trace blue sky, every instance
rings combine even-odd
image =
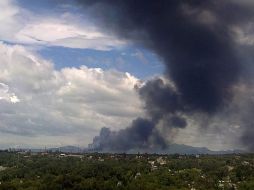
[[[45,58],[53,61],[57,70],[66,67],[78,67],[82,65],[86,65],[88,67],[98,67],[104,69],[115,69],[124,72],[128,72],[139,78],[144,79],[158,75],[160,75],[163,73],[164,67],[160,60],[156,55],[149,51],[131,44],[126,43],[125,45],[120,47],[116,46],[106,50],[99,50],[92,48],[77,48],[54,45],[52,46],[40,46],[37,52]],[[82,22],[83,19],[88,20],[90,19],[83,14],[84,10],[78,7],[69,4],[65,6],[62,4],[61,6],[56,3],[57,1],[48,0],[42,1],[24,0],[15,1],[17,5],[35,15],[45,15],[53,17],[53,18],[63,14],[70,14],[78,20],[78,22]],[[33,39],[42,40],[33,36]],[[86,24],[82,25],[85,29]],[[91,25],[91,23],[87,22]]]
[[[159,75],[163,72],[163,66],[158,57],[154,54],[125,40],[119,38],[113,34],[106,33],[87,17],[80,8],[74,6],[58,5],[54,1],[0,0],[0,6],[4,11],[0,11],[0,21],[5,27],[0,27],[0,144],[0,148],[15,147],[51,147],[67,145],[85,146],[92,141],[93,137],[98,134],[101,128],[106,126],[116,130],[127,127],[133,119],[144,114],[142,104],[134,87],[141,81]]]
[[[55,64],[56,69],[60,69],[64,67],[79,67],[82,65],[92,68],[96,67],[104,69],[113,69],[118,70],[122,72],[128,72],[137,77],[141,79],[146,79],[156,75],[160,75],[163,71],[163,66],[159,59],[155,54],[153,54],[146,50],[135,47],[128,47],[120,49],[115,49],[107,51],[102,51],[90,49],[81,49],[58,47],[45,47],[47,48],[42,48],[39,52],[42,56],[53,61]]]

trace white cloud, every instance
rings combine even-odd
[[[92,138],[97,135],[101,127],[107,126],[114,130],[124,128],[129,125],[134,118],[144,115],[141,102],[137,94],[134,89],[134,85],[138,82],[137,78],[128,73],[124,73],[112,70],[103,70],[99,68],[88,68],[84,65],[79,68],[71,68],[67,67],[60,70],[54,69],[54,65],[50,62],[21,46],[15,45],[16,46],[0,43],[0,142],[1,146],[30,146],[35,147],[67,145],[85,145],[91,142]],[[246,88],[236,90],[239,94],[228,109],[221,113],[209,119],[206,115],[184,115],[188,120],[188,127],[174,131],[166,132],[162,134],[170,141],[174,138],[172,142],[186,144],[194,146],[204,146],[216,150],[226,148],[242,148],[239,140],[243,131],[241,116],[236,110],[246,110],[246,112],[253,113],[245,106],[248,102],[245,97],[253,98],[254,97],[246,94]],[[229,116],[228,113],[234,113]]]
[[[115,47],[120,47],[126,43],[114,37],[104,34],[98,31],[98,29],[89,25],[83,26],[76,24],[71,23],[68,19],[64,20],[51,19],[41,20],[40,18],[32,23],[28,24],[23,28],[15,34],[15,38],[18,42],[30,44],[37,44],[51,46],[60,46],[74,48],[87,48],[101,50],[109,50]]]
[[[11,137],[8,141],[1,138],[0,143],[12,145],[18,144],[36,146],[40,145],[57,146],[60,144],[78,144],[85,145],[91,141],[93,136],[97,134],[101,127],[108,126],[114,129],[125,128],[134,118],[143,114],[139,98],[134,89],[134,85],[137,83],[138,79],[129,74],[111,70],[105,71],[99,68],[88,68],[84,66],[77,68],[64,68],[61,70],[55,70],[53,63],[43,59],[34,53],[27,50],[21,46],[13,46],[0,43],[0,121],[0,136]],[[44,138],[46,142],[40,141]]]
[[[12,103],[16,103],[20,102],[19,98],[13,93],[11,93],[10,94],[8,85],[4,84],[5,83],[0,83],[0,100],[2,100]]]
[[[139,50],[135,50],[137,51],[131,55],[138,58],[137,59],[140,61],[140,62],[144,64],[148,64],[149,62],[144,54],[144,53]]]
[[[20,7],[12,0],[1,0],[0,5],[1,9],[0,16],[1,25],[5,26],[0,28],[0,40],[7,41],[14,43],[34,45],[53,46],[59,46],[73,48],[85,48],[101,50],[109,50],[113,48],[118,48],[123,46],[126,42],[117,38],[114,36],[101,32],[97,27],[86,20],[70,13],[58,13],[50,15],[37,14]]]

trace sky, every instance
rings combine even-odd
[[[0,58],[1,62],[0,93],[0,102],[1,106],[0,117],[1,122],[0,127],[0,148],[15,147],[51,147],[67,145],[86,146],[99,131],[101,127],[108,126],[117,129],[125,127],[136,115],[142,115],[142,110],[139,99],[134,90],[135,82],[163,73],[163,66],[158,57],[153,53],[113,36],[102,32],[86,19],[73,7],[64,7],[59,6],[53,7],[50,1],[28,1],[2,0],[0,4],[1,10],[0,19],[3,26],[0,30]],[[113,82],[114,87],[110,86]]]
[[[178,82],[174,75],[167,77],[167,64],[164,64],[166,58],[161,50],[157,50],[152,44],[137,43],[138,40],[117,34],[95,21],[88,10],[78,3],[55,3],[58,1],[42,0],[35,1],[29,0],[0,0],[0,21],[2,25],[0,29],[0,148],[20,147],[33,148],[55,147],[69,145],[84,147],[88,145],[104,126],[116,131],[121,130],[131,125],[132,121],[139,117],[147,117],[147,106],[136,89],[137,85],[145,85],[147,81],[157,78],[177,86]],[[178,112],[179,114],[188,121],[188,127],[170,129],[170,133],[164,136],[170,142],[218,150],[245,148],[244,144],[239,140],[244,132],[238,122],[228,122],[224,117],[231,118],[235,115],[226,116],[229,110],[224,110],[219,114],[215,114],[211,117],[199,111],[192,114]],[[247,32],[236,26],[231,28],[236,35],[235,39],[237,43],[252,46],[254,41],[251,32],[253,27],[249,26]],[[238,85],[233,87],[239,89],[232,105],[239,107],[247,103],[239,100],[247,94],[245,85]],[[202,12],[205,24],[215,22],[209,12]],[[200,125],[204,125],[205,121],[195,118],[204,118],[209,117],[209,127],[200,130]],[[253,6],[252,2],[247,0],[242,2],[243,6]],[[161,130],[164,120],[162,120],[158,124]],[[180,85],[181,92],[185,92],[185,88]],[[188,7],[186,13],[192,14]],[[218,130],[219,125],[225,126]],[[192,104],[186,103],[192,108]],[[238,102],[243,102],[240,106]],[[172,53],[176,54],[173,49]]]

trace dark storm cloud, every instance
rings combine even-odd
[[[130,148],[144,142],[147,143],[149,138],[161,119],[167,118],[168,127],[184,127],[188,125],[184,118],[178,116],[179,113],[185,113],[190,114],[196,112],[200,112],[209,115],[217,114],[220,110],[225,108],[231,101],[233,97],[232,88],[244,74],[243,67],[243,61],[239,56],[239,46],[236,42],[232,28],[235,27],[241,27],[248,23],[253,17],[253,12],[251,8],[243,4],[232,1],[208,0],[159,0],[155,1],[139,0],[83,0],[79,0],[78,3],[84,5],[85,9],[97,23],[107,30],[150,50],[158,55],[166,66],[165,77],[174,83],[174,88],[167,84],[160,79],[156,79],[149,81],[142,87],[138,90],[141,98],[145,101],[145,108],[149,116],[152,123],[135,123],[130,127],[112,136],[113,142],[120,142],[126,147]],[[251,137],[246,138],[247,144],[252,142],[252,134]],[[133,141],[125,141],[125,134],[129,139],[131,136]],[[118,143],[111,143],[112,146]],[[144,132],[144,136],[139,134]]]

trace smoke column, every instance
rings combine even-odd
[[[219,113],[231,105],[235,94],[234,87],[239,84],[239,81],[246,82],[242,57],[240,55],[240,46],[236,39],[235,28],[240,28],[249,22],[249,19],[253,17],[251,8],[243,4],[232,1],[208,0],[158,0],[154,1],[140,0],[81,0],[77,2],[83,6],[85,11],[93,18],[96,23],[109,32],[113,32],[120,37],[150,50],[158,55],[162,60],[166,68],[164,75],[164,79],[159,78],[146,82],[143,86],[136,88],[145,105],[145,109],[147,113],[147,118],[138,118],[127,128],[118,132],[113,132],[106,128],[102,129],[100,136],[95,138],[92,146],[96,144],[99,149],[104,149],[121,150],[125,151],[133,148],[166,147],[167,143],[158,130],[158,125],[163,121],[164,127],[173,128],[184,128],[189,124],[183,115],[191,116],[192,114],[197,113],[206,114],[209,118]],[[243,142],[249,147],[254,147],[250,144],[254,135],[252,126],[246,125],[246,121],[242,123],[246,131],[251,131]]]

